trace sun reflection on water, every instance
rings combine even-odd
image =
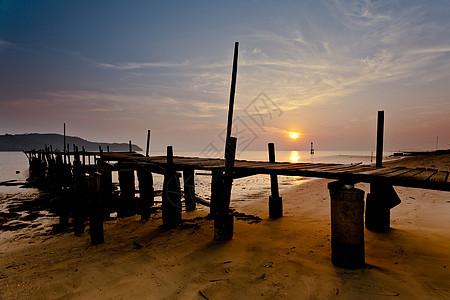
[[[299,151],[290,151],[290,155],[289,159],[291,163],[299,163],[300,159],[300,155]]]

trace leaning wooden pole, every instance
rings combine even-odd
[[[66,123],[64,123],[63,129],[64,145],[64,164],[66,164]]]
[[[238,52],[239,43],[240,42],[235,42],[234,55],[233,61],[232,78],[230,92],[229,107],[228,112],[227,129],[226,142],[228,142],[228,140],[231,135],[232,127],[233,113],[235,94],[237,75]]]
[[[148,157],[149,155],[150,138],[150,135],[151,131],[149,130],[148,129],[147,136],[146,151],[146,155],[144,156]]]
[[[376,167],[378,167],[378,168],[382,167],[383,146],[384,122],[384,111],[378,111],[377,135],[376,158]]]

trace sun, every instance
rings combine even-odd
[[[296,132],[290,132],[288,133],[290,138],[293,139],[298,139],[300,137],[300,133]]]

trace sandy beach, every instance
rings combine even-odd
[[[330,180],[316,179],[299,185],[283,193],[284,217],[275,221],[268,218],[268,195],[246,202],[240,202],[236,212],[262,218],[236,218],[233,240],[223,242],[213,242],[213,221],[206,218],[208,210],[183,213],[184,224],[181,228],[168,230],[161,229],[161,213],[154,214],[150,220],[143,222],[137,216],[106,221],[104,225],[105,244],[91,246],[88,232],[79,237],[70,232],[59,234],[44,233],[30,237],[16,237],[5,240],[0,246],[0,298],[5,299],[252,299],[327,299],[331,298],[354,299],[389,299],[393,297],[405,299],[450,299],[450,192],[395,187],[403,203],[391,210],[391,230],[387,233],[375,233],[365,230],[366,267],[358,270],[339,269],[331,264],[330,233],[330,200],[327,184]],[[450,154],[426,158],[407,158],[390,164],[432,167],[449,171]],[[357,184],[357,188],[369,191],[369,184]]]

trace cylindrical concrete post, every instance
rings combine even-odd
[[[336,267],[348,268],[352,269],[361,267],[365,265],[364,238],[364,190],[356,189],[352,186],[343,185],[339,182],[332,182],[328,187],[330,191],[331,201],[331,236],[332,262]]]

